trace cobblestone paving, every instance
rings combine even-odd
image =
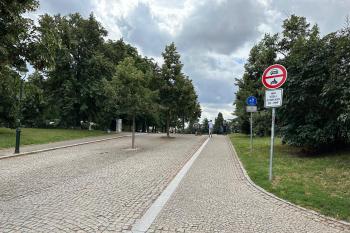
[[[136,144],[140,149],[136,151],[127,150],[131,142],[131,138],[124,138],[36,154],[0,160],[0,232],[126,232],[151,204],[205,139],[205,137],[185,136],[178,136],[174,139],[165,139],[157,135],[145,135],[136,137]]]
[[[104,135],[75,139],[56,142],[42,144],[32,145],[25,145],[20,147],[20,151],[21,153],[25,152],[29,152],[33,151],[46,149],[55,147],[59,147],[69,145],[97,140],[101,140],[116,137],[130,135],[132,134],[127,132],[117,133],[112,133]],[[0,149],[0,158],[2,157],[6,157],[14,154],[14,147],[12,148],[4,149]]]
[[[274,198],[258,190],[245,179],[236,156],[233,156],[232,148],[228,139],[222,136],[214,136],[209,142],[188,173],[148,231],[149,232],[253,232],[261,233],[264,232],[268,233],[277,232],[281,233],[286,232],[296,233],[299,232],[311,232],[315,233],[332,232],[350,232],[350,228],[344,226],[324,219],[307,211],[303,211],[295,207]]]

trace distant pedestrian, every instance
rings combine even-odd
[[[208,123],[209,135],[209,137],[212,137],[213,128],[213,124],[211,119]]]

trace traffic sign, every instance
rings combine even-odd
[[[247,105],[250,106],[256,106],[257,104],[257,98],[253,96],[249,96],[246,101]]]
[[[272,90],[266,90],[265,93],[265,104],[264,104],[266,108],[274,108],[282,106],[283,89],[274,89]]]
[[[257,112],[257,106],[246,106],[246,112]]]
[[[269,66],[264,72],[262,76],[262,82],[265,87],[269,89],[275,89],[281,87],[285,82],[287,78],[287,71],[285,67],[279,64],[276,64]]]

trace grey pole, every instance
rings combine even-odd
[[[272,108],[272,121],[271,132],[270,155],[269,172],[269,181],[272,181],[272,172],[273,160],[274,144],[274,139],[275,123],[275,108]]]
[[[252,153],[253,147],[253,126],[252,111],[250,114],[250,149]]]

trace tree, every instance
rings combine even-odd
[[[26,63],[32,51],[28,49],[28,44],[31,39],[32,31],[32,20],[28,19],[23,16],[26,12],[32,11],[36,9],[38,5],[38,1],[32,0],[24,0],[20,1],[16,0],[0,0],[0,29],[1,33],[0,42],[0,120],[10,127],[14,126],[16,113],[19,107],[17,103],[20,84],[20,76],[22,72],[26,72]]]
[[[214,129],[213,129],[215,133],[220,134],[224,131],[222,131],[223,128],[224,120],[223,116],[221,112],[219,112],[217,118],[215,118],[214,127]]]
[[[169,129],[171,121],[177,118],[178,109],[179,105],[179,99],[181,91],[181,88],[179,87],[180,81],[183,78],[182,69],[183,66],[180,60],[180,54],[176,50],[175,44],[171,43],[170,45],[166,46],[165,50],[162,54],[164,59],[164,63],[161,69],[161,74],[158,85],[159,86],[160,104],[162,108],[163,112],[165,116],[167,137],[169,137]]]
[[[202,133],[208,133],[209,131],[209,125],[208,127],[209,120],[206,118],[204,118],[202,122]]]
[[[278,35],[272,35],[266,34],[262,40],[256,45],[251,49],[248,60],[244,67],[245,67],[245,71],[241,79],[236,79],[236,84],[239,88],[236,94],[236,98],[234,102],[235,107],[235,111],[234,113],[237,117],[236,122],[237,120],[241,132],[245,133],[249,133],[250,127],[249,119],[249,115],[245,110],[247,96],[248,97],[252,95],[256,97],[258,101],[258,112],[253,115],[260,120],[253,125],[261,130],[259,130],[259,135],[265,135],[269,132],[264,124],[260,126],[256,124],[265,122],[270,119],[270,115],[268,110],[264,109],[264,90],[261,83],[261,77],[265,69],[272,64],[274,64],[276,60],[278,49]]]
[[[48,77],[46,87],[49,93],[50,104],[56,104],[60,110],[59,115],[61,121],[64,126],[79,126],[81,121],[92,121],[97,122],[101,121],[102,103],[104,99],[102,81],[104,79],[110,79],[115,71],[113,62],[104,54],[105,48],[104,38],[108,33],[96,20],[91,13],[88,19],[84,19],[78,14],[72,14],[66,17],[58,15],[54,16],[44,15],[40,18],[38,28],[37,26],[38,35],[33,47],[36,53],[33,57],[35,67],[45,72]]]
[[[290,39],[290,33],[284,33],[285,37],[281,40],[291,41],[288,56],[283,59],[283,63],[287,66],[289,74],[289,79],[284,86],[285,90],[284,104],[281,109],[280,113],[282,132],[285,142],[292,145],[306,147],[313,150],[318,149],[322,149],[336,145],[343,145],[349,143],[350,139],[348,132],[350,128],[347,118],[348,114],[349,98],[347,94],[349,87],[349,57],[344,52],[349,46],[349,42],[348,35],[332,33],[320,39],[319,28],[315,25],[311,28],[303,22],[304,17],[299,17],[299,20],[295,20],[295,16],[286,20],[283,27],[285,31],[294,31],[294,40]],[[284,25],[290,25],[293,20],[300,24],[291,24],[295,27],[287,27]]]
[[[201,115],[201,110],[200,105],[198,102],[198,98],[191,80],[188,77],[184,76],[186,77],[181,77],[178,81],[178,83],[177,87],[179,92],[178,96],[179,96],[177,106],[178,111],[177,114],[181,119],[182,121],[182,129],[184,130],[185,126],[185,122],[190,121],[197,121],[198,119]]]
[[[106,94],[112,99],[112,104],[117,106],[116,109],[120,114],[126,114],[132,118],[132,148],[135,148],[135,117],[150,112],[154,105],[154,99],[157,93],[151,91],[148,87],[148,80],[143,72],[137,68],[135,62],[133,58],[127,58],[118,65],[115,76],[113,76],[112,80],[106,83]]]
[[[44,125],[45,119],[48,115],[46,110],[49,109],[45,93],[45,81],[44,77],[37,72],[34,72],[28,79],[25,84],[24,89],[24,95],[22,107],[22,116],[23,122],[26,126],[35,127],[40,127]]]
[[[28,56],[28,52],[27,46],[30,39],[31,32],[30,31],[32,25],[32,21],[28,18],[23,17],[24,13],[35,10],[38,6],[38,1],[34,0],[0,0],[0,29],[1,33],[0,42],[0,71],[5,68],[6,64],[17,69],[25,69],[26,65],[25,63]]]
[[[239,88],[235,102],[236,108],[237,121],[245,133],[249,126],[244,108],[247,95],[257,95],[260,111],[255,115],[255,133],[263,135],[269,132],[269,126],[270,111],[263,110],[262,99],[263,90],[259,79],[264,69],[274,63],[280,63],[288,69],[288,80],[283,86],[284,91],[283,106],[278,109],[276,119],[277,129],[283,138],[283,141],[291,145],[303,147],[314,150],[328,148],[337,145],[350,144],[350,118],[349,114],[350,106],[349,90],[350,86],[350,62],[348,54],[350,47],[349,25],[337,32],[329,34],[321,38],[317,24],[312,26],[304,18],[293,15],[283,22],[283,34],[272,36],[267,36],[252,48],[248,61],[245,67],[245,72],[242,79],[236,81]]]

